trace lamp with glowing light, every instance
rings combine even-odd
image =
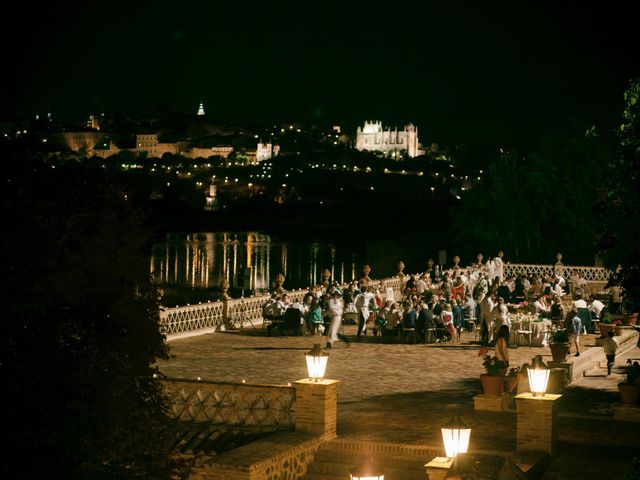
[[[534,397],[539,396],[544,396],[547,387],[550,371],[537,355],[534,360],[532,367],[527,370],[530,388],[531,392]]]
[[[350,470],[350,480],[384,480],[384,475],[381,468],[372,466],[369,462],[367,462],[360,466]]]
[[[448,458],[455,459],[459,453],[467,453],[470,438],[471,428],[456,414],[453,419],[449,421],[446,425],[441,428],[446,455]]]
[[[314,344],[313,349],[305,354],[309,378],[317,382],[323,380],[324,377],[328,359],[328,353],[324,351],[320,348],[320,344]]]

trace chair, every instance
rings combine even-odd
[[[449,337],[449,329],[445,327],[436,327],[436,331],[437,335],[436,334],[437,339],[443,339],[441,340],[443,343],[448,341]]]
[[[428,343],[435,343],[436,337],[436,329],[433,327],[429,328],[425,328],[425,344]]]
[[[531,346],[532,338],[532,330],[530,326],[530,320],[523,320],[520,325],[520,326],[516,331],[517,336],[516,339],[516,343],[521,335],[523,336],[527,336],[528,338],[528,346]]]
[[[474,334],[474,341],[477,341],[478,333],[478,326],[475,321],[474,319],[469,319],[467,321],[470,326],[470,332],[473,332]]]
[[[405,342],[405,338],[407,333],[412,334],[413,338],[413,344],[416,344],[416,331],[415,327],[402,327],[401,332],[401,343],[404,344]]]

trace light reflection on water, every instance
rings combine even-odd
[[[255,232],[234,233],[230,232],[207,232],[187,234],[168,234],[165,241],[154,244],[150,261],[151,271],[157,284],[177,291],[210,290],[218,289],[222,281],[228,281],[232,290],[247,289],[260,293],[267,291],[271,288],[278,273],[285,273],[285,289],[303,288],[321,283],[323,269],[329,270],[332,278],[343,283],[355,277],[362,255],[347,248],[325,243],[311,243],[281,242],[266,234]],[[243,282],[243,273],[247,269],[249,273]]]

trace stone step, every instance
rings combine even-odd
[[[595,347],[591,347],[581,352],[580,357],[569,356],[565,362],[549,362],[549,367],[554,368],[566,368],[569,381],[571,383],[584,376],[584,374],[596,368],[603,362],[606,364],[606,357],[601,346],[597,346]]]
[[[361,464],[365,459],[369,459],[375,465],[381,467],[387,480],[425,480],[426,476],[424,465],[433,458],[443,453],[440,447],[415,446],[390,443],[371,442],[352,439],[336,439],[322,445],[316,453],[314,460],[309,466],[305,479],[312,480],[344,479],[349,477],[349,470]]]

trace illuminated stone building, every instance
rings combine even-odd
[[[403,130],[383,128],[381,121],[374,121],[370,122],[365,121],[364,126],[357,129],[356,136],[356,150],[378,151],[382,152],[387,156],[399,158],[406,152],[406,156],[413,157],[424,154],[420,147],[418,136],[418,128],[410,123],[405,126]]]

